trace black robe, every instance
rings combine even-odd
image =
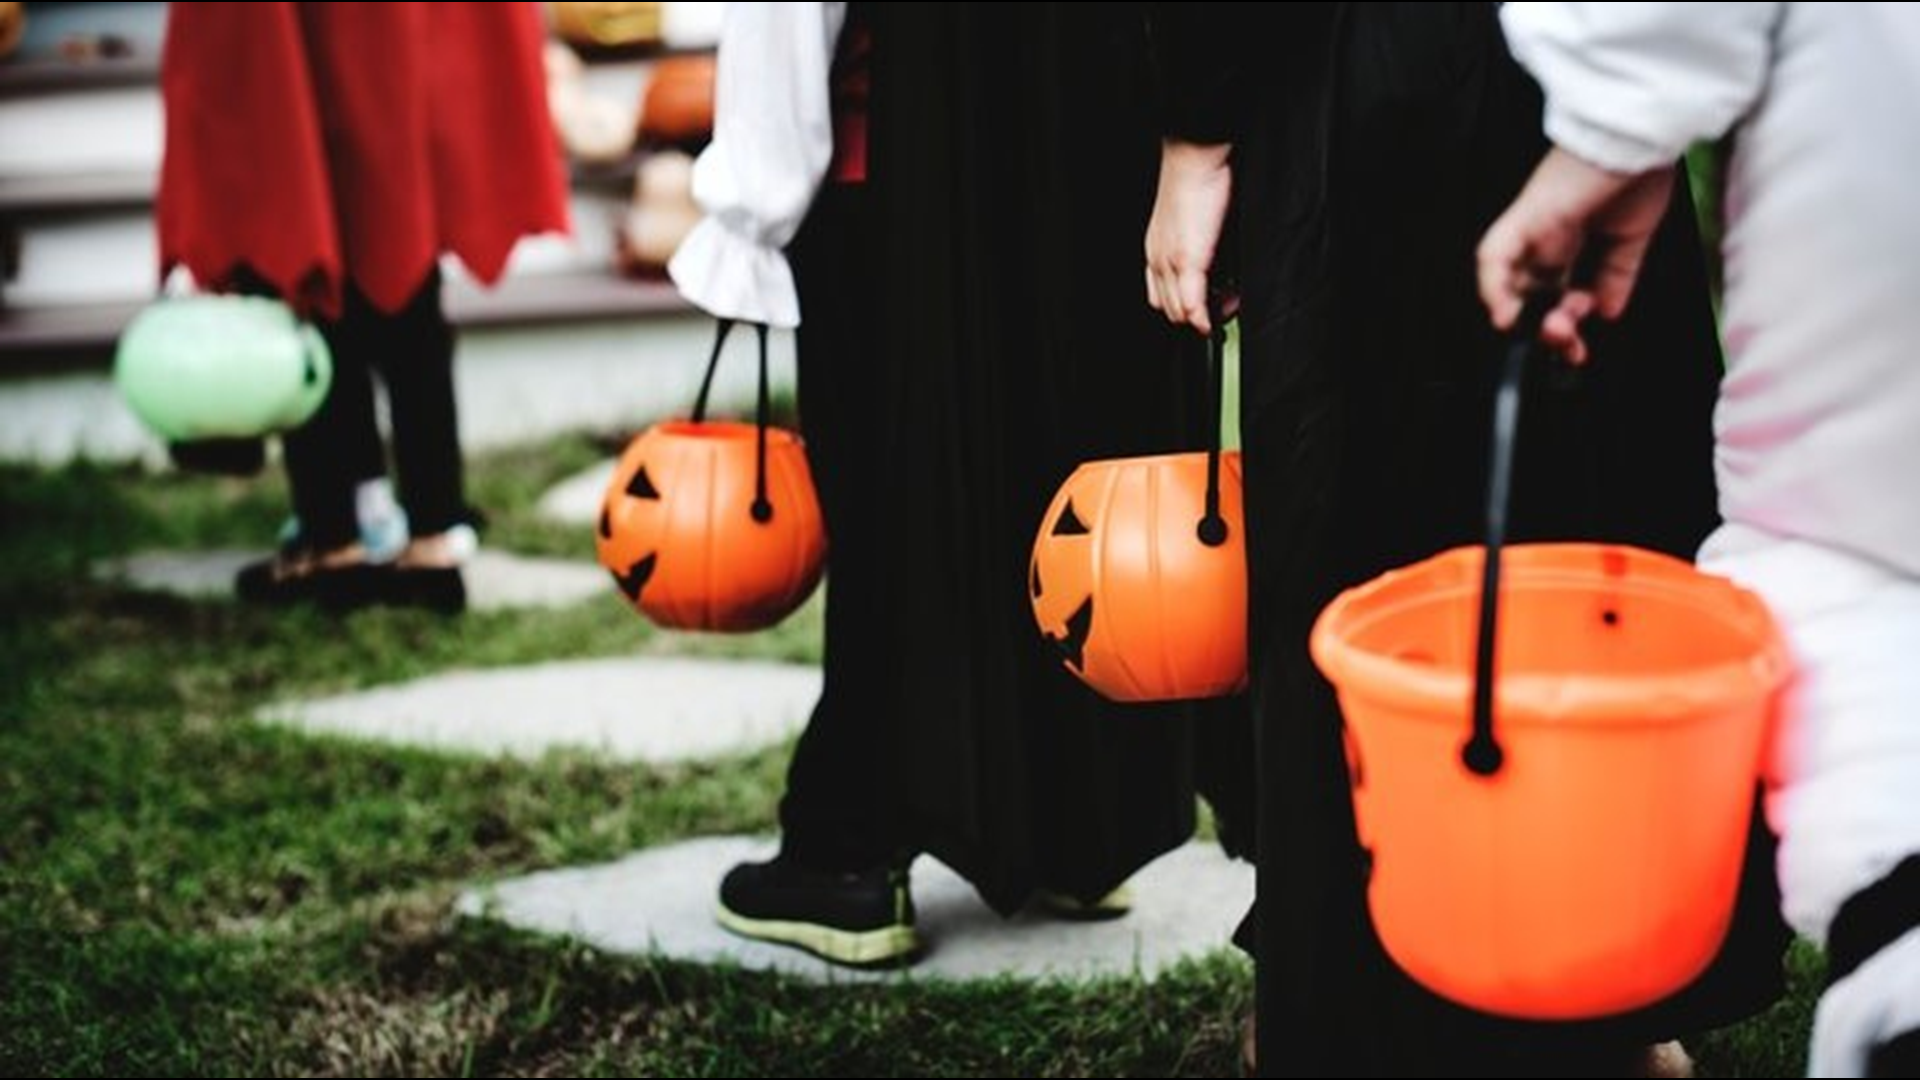
[[[1082,460],[1198,448],[1205,369],[1198,346],[1175,335],[1143,303],[1140,248],[1157,171],[1158,128],[1140,5],[873,4],[862,10],[872,34],[867,210],[875,278],[867,311],[880,345],[866,394],[874,415],[835,420],[862,426],[863,453],[879,462],[880,520],[862,554],[882,584],[869,620],[892,655],[886,686],[863,695],[888,728],[883,802],[901,846],[934,854],[968,878],[992,906],[1007,912],[1041,886],[1095,899],[1192,834],[1195,810],[1189,706],[1109,704],[1075,679],[1036,627],[1026,589],[1032,541],[1052,494]]]
[[[1539,92],[1507,55],[1491,3],[1292,4],[1280,9],[1189,3],[1152,6],[1154,48],[1163,70],[1170,131],[1203,142],[1233,141],[1236,202],[1221,273],[1237,272],[1243,296],[1243,437],[1251,591],[1252,702],[1259,747],[1257,974],[1262,1067],[1268,1075],[1523,1075],[1608,1066],[1604,1053],[1733,1019],[1762,1007],[1779,994],[1785,935],[1773,890],[1770,841],[1756,830],[1735,930],[1716,967],[1679,997],[1632,1015],[1576,1024],[1533,1024],[1499,1019],[1445,1002],[1407,979],[1382,952],[1366,910],[1366,857],[1355,837],[1337,702],[1306,649],[1311,622],[1338,591],[1482,535],[1492,386],[1500,348],[1475,293],[1473,250],[1487,225],[1511,200],[1544,150]],[[1697,239],[1682,191],[1623,322],[1594,330],[1595,361],[1571,388],[1546,365],[1532,371],[1523,406],[1509,538],[1515,541],[1584,538],[1628,542],[1689,557],[1716,522],[1710,419],[1721,367]]]

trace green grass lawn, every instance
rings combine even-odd
[[[1116,980],[1080,985],[893,983],[831,989],[758,973],[622,958],[453,917],[450,904],[465,881],[623,855],[638,847],[698,834],[772,829],[787,748],[714,764],[618,768],[575,754],[526,763],[457,758],[318,739],[254,725],[246,717],[267,700],[347,690],[447,669],[642,652],[715,651],[788,659],[818,658],[819,603],[767,635],[711,640],[654,632],[614,597],[564,610],[473,614],[451,621],[416,612],[368,611],[343,620],[134,593],[90,581],[94,560],[150,547],[259,545],[276,530],[286,496],[276,474],[245,481],[159,476],[82,465],[52,472],[0,467],[0,1070],[23,1074],[1232,1075],[1237,1020],[1251,997],[1247,965],[1225,953],[1147,982]],[[532,501],[549,484],[602,455],[607,446],[580,438],[472,462],[474,497],[493,514],[490,545],[591,559],[591,536],[532,519]],[[1770,1015],[1695,1048],[1717,1075],[1782,1075],[1798,1071],[1814,958],[1804,954],[1797,997]]]

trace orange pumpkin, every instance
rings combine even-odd
[[[669,628],[737,632],[756,630],[775,624],[809,597],[821,578],[827,540],[801,438],[784,428],[766,428],[764,498],[756,493],[758,438],[756,424],[724,421],[671,421],[656,424],[635,438],[624,451],[604,497],[596,535],[597,555],[629,601],[654,622]]]
[[[715,61],[712,55],[690,55],[662,59],[653,66],[642,100],[638,133],[641,139],[654,144],[683,145],[703,143],[711,137],[714,123]]]
[[[1207,452],[1193,452],[1082,463],[1063,485],[1045,516],[1035,543],[1028,584],[1035,617],[1043,634],[1057,647],[1067,668],[1104,696],[1114,701],[1149,701],[1221,696],[1243,688],[1247,672],[1246,614],[1247,597],[1240,455],[1232,451],[1219,455],[1217,518],[1207,515]]]

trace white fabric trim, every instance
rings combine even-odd
[[[705,215],[668,263],[668,272],[686,299],[712,314],[790,328],[800,324],[799,304],[784,250],[800,227],[832,161],[833,143],[830,89],[831,66],[845,15],[845,3],[728,3],[717,59],[715,137],[693,167],[693,196]]]

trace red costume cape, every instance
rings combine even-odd
[[[453,252],[482,282],[495,282],[519,236],[568,228],[562,163],[551,131],[541,56],[543,25],[533,3],[179,3],[172,4],[162,77],[167,133],[157,207],[162,274],[184,264],[205,287],[220,288],[245,264],[303,311],[338,314],[344,283],[351,281],[381,310],[396,310],[421,287],[441,252]]]

